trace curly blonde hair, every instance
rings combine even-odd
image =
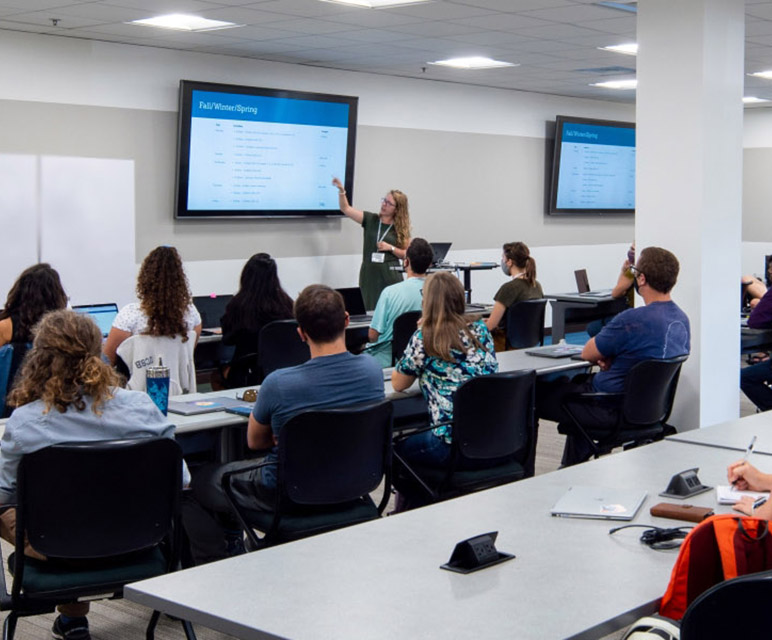
[[[395,205],[394,218],[394,226],[397,237],[397,244],[402,248],[407,249],[409,243],[411,230],[407,196],[400,190],[393,189],[389,191],[390,195],[394,198]]]
[[[187,329],[184,318],[187,309],[192,300],[187,278],[185,274],[179,254],[174,247],[162,246],[156,248],[148,254],[141,265],[136,290],[140,305],[148,319],[147,335],[175,337],[181,334],[183,342],[187,341]]]
[[[70,405],[81,411],[86,407],[85,396],[92,398],[92,410],[99,416],[104,402],[113,397],[113,389],[119,382],[117,374],[101,359],[102,335],[96,324],[87,316],[66,309],[48,312],[35,327],[33,346],[24,359],[17,384],[10,394],[8,401],[10,405],[18,407],[40,399],[45,403],[44,413],[48,413],[53,407],[63,414]]]

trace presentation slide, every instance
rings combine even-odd
[[[635,209],[635,128],[629,128],[564,122],[563,126],[556,208],[563,209],[591,209],[626,210]]]
[[[332,176],[345,177],[349,114],[349,104],[284,98],[200,91],[192,92],[188,195],[188,210],[336,210],[338,206],[337,190],[330,187]]]

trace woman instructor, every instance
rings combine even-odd
[[[399,264],[398,260],[404,258],[410,239],[410,226],[407,195],[398,190],[390,190],[382,200],[379,214],[355,209],[349,204],[344,187],[338,178],[334,178],[332,184],[339,190],[339,205],[341,212],[362,226],[364,235],[362,264],[360,269],[359,284],[367,310],[374,310],[382,289],[403,279],[401,273],[391,268]]]

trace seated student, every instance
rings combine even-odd
[[[407,277],[404,281],[389,286],[383,290],[378,300],[368,333],[367,353],[375,357],[383,369],[392,366],[392,338],[394,321],[402,314],[411,311],[420,311],[422,304],[422,292],[427,271],[433,261],[433,252],[430,244],[423,238],[414,238],[408,246],[403,264]]]
[[[740,460],[731,464],[727,470],[727,479],[730,484],[734,485],[736,489],[743,491],[747,490],[760,492],[765,491],[772,491],[772,474],[763,473],[745,460]],[[751,497],[745,496],[733,506],[734,509],[747,515],[772,520],[772,500],[767,501],[757,509],[753,508],[754,501]]]
[[[571,434],[571,421],[561,408],[562,399],[569,392],[620,392],[624,390],[625,377],[634,364],[647,359],[664,359],[688,354],[690,349],[690,327],[688,317],[671,299],[670,292],[677,280],[679,265],[677,258],[669,251],[656,247],[648,247],[642,251],[636,266],[631,268],[635,276],[634,285],[646,306],[626,310],[614,317],[597,336],[589,340],[582,351],[582,358],[598,365],[602,371],[592,376],[578,376],[571,381],[566,378],[547,382],[537,382],[537,416],[558,422],[560,432],[568,434],[562,464],[569,465],[584,461],[591,455],[589,446],[582,437]],[[576,411],[597,425],[614,424],[615,413],[600,407],[582,407]]]
[[[256,352],[260,330],[271,321],[292,319],[292,299],[282,288],[278,277],[276,261],[268,253],[257,253],[248,260],[241,273],[239,290],[227,305],[221,321],[223,345],[235,347],[231,358],[231,362],[245,355]],[[224,366],[222,383],[227,387],[231,386],[228,379],[230,367]]]
[[[294,312],[300,336],[309,346],[312,359],[300,365],[277,370],[268,375],[261,386],[247,429],[247,445],[254,450],[269,450],[264,460],[277,461],[277,447],[283,425],[295,415],[308,410],[343,407],[384,399],[383,374],[375,359],[366,354],[354,355],[346,350],[344,333],[349,320],[341,294],[324,285],[310,285],[301,292],[294,304]],[[196,474],[192,484],[194,500],[183,506],[183,517],[195,561],[200,564],[227,556],[227,530],[233,531],[239,527],[232,522],[219,523],[230,513],[230,507],[219,483],[223,473],[243,466],[246,462],[234,462],[223,465],[209,465],[201,468]],[[269,465],[233,478],[233,485],[247,489],[239,496],[246,509],[273,508],[276,488],[276,467]]]
[[[118,346],[131,336],[142,334],[153,336],[182,337],[183,342],[188,341],[187,332],[195,330],[197,339],[201,331],[201,316],[193,304],[188,283],[179,254],[174,247],[160,246],[149,253],[144,260],[139,271],[136,290],[139,302],[129,304],[122,308],[116,317],[106,340],[103,351],[110,363],[116,364]]]
[[[754,309],[761,300],[767,291],[766,287],[762,281],[754,276],[750,275],[745,275],[741,277],[741,290],[742,294],[741,307],[744,309],[749,308]]]
[[[463,286],[457,278],[446,272],[439,272],[428,276],[424,288],[423,313],[421,325],[411,339],[402,358],[398,362],[392,375],[392,385],[395,391],[402,391],[410,387],[417,377],[428,404],[432,425],[453,420],[453,403],[456,390],[465,381],[473,377],[498,372],[498,366],[491,336],[484,322],[465,315],[465,298]],[[450,426],[440,426],[411,436],[397,444],[397,452],[407,460],[430,466],[444,466],[449,459],[452,430]]]
[[[66,308],[68,299],[63,289],[58,272],[45,262],[26,268],[19,276],[9,291],[3,310],[0,314],[0,346],[11,343],[14,347],[8,378],[8,391],[12,386],[13,380],[29,344],[32,340],[32,328],[46,312]]]
[[[769,385],[772,381],[772,360],[767,359],[752,365],[741,369],[741,375],[740,385],[743,392],[762,412],[772,409],[772,390]],[[772,329],[772,288],[767,290],[760,302],[754,307],[748,318],[747,326],[756,329]]]
[[[505,314],[507,309],[514,303],[525,300],[539,299],[543,297],[542,287],[536,279],[536,269],[535,260],[531,256],[527,245],[521,242],[514,242],[503,245],[503,253],[501,263],[502,271],[512,279],[500,287],[494,297],[494,306],[489,317],[485,322],[494,339],[497,351],[502,351],[506,349],[506,339]]]
[[[93,320],[69,310],[59,310],[46,314],[36,328],[33,346],[23,364],[17,387],[12,391],[9,400],[16,408],[6,425],[0,449],[0,536],[13,544],[15,540],[15,508],[1,506],[15,504],[18,467],[23,455],[57,443],[157,436],[174,438],[174,427],[156,407],[147,394],[117,388],[118,378],[110,367],[101,360],[102,335]],[[88,601],[62,604],[53,626],[53,638],[85,640],[90,638],[86,616],[89,609]],[[26,555],[39,559],[46,559],[27,544]],[[183,468],[183,483],[188,484],[187,468]],[[80,514],[74,513],[70,516],[77,519]]]
[[[635,261],[635,245],[633,242],[628,250],[627,256],[623,264],[616,284],[610,294],[612,298],[617,299],[627,296],[627,307],[634,307],[634,289],[633,291],[634,277],[631,268]],[[586,330],[590,337],[596,336],[600,331],[615,315],[610,315],[601,319],[590,322],[587,326]]]

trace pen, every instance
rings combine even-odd
[[[743,462],[747,462],[753,450],[757,437],[758,436],[754,435],[751,440],[745,452],[745,454],[743,458]]]

